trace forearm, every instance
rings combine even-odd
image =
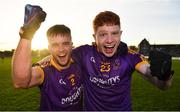
[[[144,78],[157,87],[162,90],[166,90],[167,89],[171,86],[172,80],[173,79],[163,80],[159,80],[155,75],[154,77],[151,73],[151,69],[150,71],[149,65],[146,69],[146,72],[143,76]]]
[[[19,43],[18,44],[17,48],[14,53],[12,63],[12,75],[14,87],[19,88],[24,88],[28,87],[29,82],[30,84],[31,76],[31,67],[32,69],[31,64],[31,40],[24,39],[20,39]]]
[[[137,70],[141,75],[142,73],[143,78],[147,80],[152,84],[159,88],[159,89],[164,90],[168,89],[171,85],[172,79],[166,80],[160,80],[155,76],[152,74],[151,75],[150,65],[148,64],[145,64],[141,65],[139,69]]]

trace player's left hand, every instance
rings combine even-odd
[[[175,71],[171,70],[172,62],[172,56],[166,53],[158,51],[151,51],[149,55],[149,59],[148,59],[150,63],[150,67],[151,73],[152,75],[158,77],[159,80],[163,80],[165,81],[169,79],[173,76],[174,72]]]

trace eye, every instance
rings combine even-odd
[[[53,47],[58,47],[60,45],[58,43],[54,43],[50,45]]]
[[[65,42],[62,44],[66,46],[70,45],[70,42]]]
[[[112,32],[112,35],[116,36],[120,34],[120,32],[118,31],[114,31],[116,32]]]
[[[99,37],[105,37],[109,34],[105,33],[101,33],[100,32]]]

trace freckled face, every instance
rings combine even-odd
[[[98,28],[95,34],[94,33],[94,38],[97,45],[98,50],[104,54],[104,55],[108,57],[112,57],[115,53],[117,50],[119,44],[121,40],[121,37],[122,31],[121,31],[119,26],[117,25],[106,25],[102,26],[98,27]]]

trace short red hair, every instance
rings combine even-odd
[[[120,24],[120,17],[116,14],[114,12],[108,11],[103,11],[105,12],[100,12],[95,18],[93,22],[93,26],[94,32],[96,32],[98,27],[105,25],[119,25],[119,26],[121,29]]]

